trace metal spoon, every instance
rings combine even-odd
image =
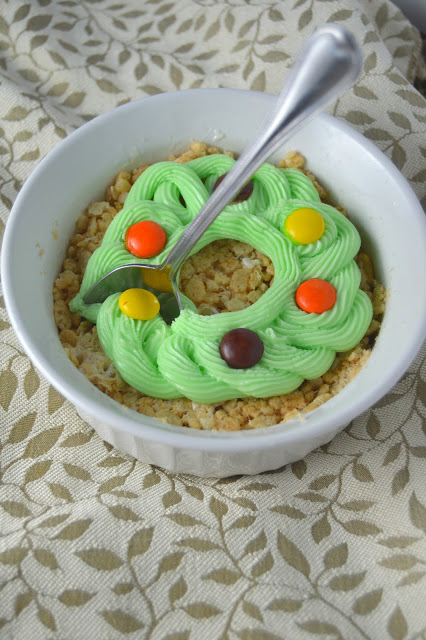
[[[362,54],[352,34],[339,25],[330,23],[320,26],[308,39],[288,75],[271,114],[266,119],[252,142],[244,151],[220,184],[214,191],[199,213],[189,225],[161,265],[141,264],[122,265],[112,270],[100,279],[84,297],[84,303],[89,304],[103,301],[112,293],[143,285],[141,274],[154,270],[162,272],[167,285],[163,288],[156,285],[150,290],[163,291],[159,296],[162,317],[170,324],[179,314],[183,307],[178,287],[178,277],[179,269],[195,244],[210,225],[247,182],[263,162],[296,130],[350,87],[357,80],[362,68]]]

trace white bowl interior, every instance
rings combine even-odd
[[[252,92],[222,89],[175,92],[129,103],[102,116],[82,127],[66,139],[43,160],[24,186],[16,201],[6,230],[2,259],[3,284],[6,302],[15,329],[33,361],[55,387],[85,413],[136,439],[141,437],[153,446],[160,441],[183,445],[187,450],[203,448],[212,452],[249,450],[255,448],[272,449],[278,443],[292,445],[309,440],[314,444],[324,431],[340,428],[382,396],[399,378],[409,365],[420,347],[425,335],[426,291],[423,285],[426,272],[426,229],[423,211],[410,188],[390,162],[370,143],[346,125],[327,115],[320,115],[293,136],[276,155],[276,160],[288,150],[295,149],[306,155],[308,167],[330,191],[337,202],[345,205],[375,262],[379,278],[390,292],[382,328],[371,359],[354,381],[331,400],[306,416],[302,427],[299,420],[257,431],[241,433],[208,433],[163,424],[122,407],[92,386],[69,361],[60,344],[53,318],[52,288],[77,218],[91,201],[102,198],[106,186],[120,169],[167,158],[169,153],[184,150],[192,140],[200,140],[240,152],[253,136],[257,127],[273,103],[273,96]]]

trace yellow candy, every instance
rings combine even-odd
[[[119,297],[119,308],[124,314],[133,319],[142,320],[148,320],[154,318],[159,313],[160,307],[159,301],[155,295],[147,290],[136,288],[125,290]]]
[[[169,268],[164,271],[154,269],[144,268],[143,271],[143,280],[146,286],[148,286],[158,291],[163,292],[173,293],[172,284],[168,276]]]
[[[301,208],[293,211],[286,219],[284,223],[284,232],[294,243],[304,245],[313,243],[322,237],[325,229],[324,219],[316,210],[308,208]]]

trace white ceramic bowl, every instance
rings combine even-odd
[[[2,255],[2,275],[5,299],[12,323],[30,358],[55,388],[73,403],[83,418],[107,441],[138,459],[176,472],[221,477],[236,474],[251,474],[273,469],[301,458],[318,446],[328,441],[354,418],[378,401],[399,379],[415,357],[426,335],[426,227],[424,214],[412,190],[389,160],[369,142],[345,124],[327,115],[319,116],[293,137],[276,155],[276,160],[291,148],[306,155],[309,167],[340,203],[346,206],[375,262],[378,276],[390,293],[382,329],[369,361],[357,377],[339,394],[300,420],[253,431],[230,433],[200,431],[164,424],[125,408],[97,390],[70,362],[59,341],[52,311],[52,289],[77,218],[89,202],[103,197],[105,187],[119,170],[167,158],[169,153],[185,149],[191,141],[201,140],[241,152],[274,102],[274,96],[253,92],[223,89],[207,89],[167,93],[126,104],[89,122],[60,143],[39,165],[23,187],[14,205],[5,233]]]

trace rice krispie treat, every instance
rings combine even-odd
[[[121,172],[107,189],[105,201],[91,204],[77,222],[76,232],[71,239],[63,267],[54,287],[54,310],[61,341],[70,358],[88,379],[109,396],[135,410],[169,423],[203,429],[235,430],[262,427],[281,422],[313,409],[335,395],[357,374],[368,358],[376,334],[379,329],[385,298],[383,287],[375,281],[371,261],[365,253],[359,251],[356,261],[361,273],[361,289],[372,302],[373,319],[361,341],[348,352],[334,356],[326,373],[311,380],[306,380],[294,391],[264,398],[238,397],[209,403],[192,400],[183,397],[160,399],[138,392],[124,381],[113,364],[105,354],[98,339],[96,326],[69,310],[68,304],[78,294],[89,258],[100,244],[107,228],[124,205],[131,187],[147,167],[143,166],[132,172]],[[200,314],[226,314],[248,309],[268,291],[274,282],[275,270],[272,261],[263,253],[246,242],[222,238],[210,243],[186,261],[181,270],[180,291],[195,304]],[[304,168],[304,158],[299,154],[292,152],[279,164],[280,168],[294,169],[301,170],[317,195],[319,211],[326,211],[326,192]],[[173,159],[177,164],[216,154],[220,150],[195,142],[185,154]]]

